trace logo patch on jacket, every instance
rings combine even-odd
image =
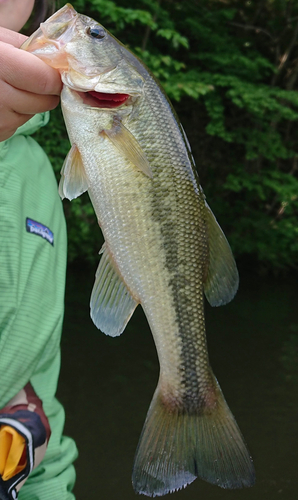
[[[27,232],[35,234],[42,237],[42,238],[47,240],[51,245],[54,245],[54,235],[52,231],[46,226],[34,220],[27,217],[26,220],[26,228]]]

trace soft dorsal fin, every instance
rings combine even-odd
[[[131,295],[114,265],[105,244],[101,250],[102,256],[96,273],[96,277],[90,300],[91,317],[95,325],[103,332],[107,335],[114,336],[120,335],[124,330],[138,303]]]
[[[213,213],[206,203],[206,218],[209,249],[209,261],[207,277],[204,286],[204,290],[206,298],[212,306],[219,306],[227,303],[231,301],[235,295],[237,291],[239,283],[239,277],[235,261],[229,244]]]
[[[88,189],[88,183],[80,152],[74,143],[71,148],[64,161],[61,171],[61,177],[59,185],[59,194],[62,199],[66,198],[70,200],[78,197]]]
[[[114,123],[111,129],[106,130],[106,129],[102,132],[106,135],[113,144],[120,154],[130,161],[135,167],[145,175],[152,178],[153,174],[149,163],[139,143],[132,133],[127,129],[119,119],[114,118]]]

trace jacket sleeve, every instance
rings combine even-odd
[[[29,382],[4,408],[0,410],[0,491],[2,491],[2,497],[12,500],[17,498],[17,493],[26,480],[33,469],[37,467],[44,457],[51,432],[48,420],[43,410],[42,403],[35,393],[31,384]]]

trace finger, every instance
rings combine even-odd
[[[5,108],[21,115],[26,114],[32,115],[54,109],[59,103],[59,96],[53,95],[47,95],[35,94],[22,90],[17,89],[6,83],[2,82],[0,87],[0,91],[1,95],[5,95]],[[2,116],[1,119],[2,122]]]
[[[32,54],[14,47],[8,44],[0,42],[0,77],[6,82],[16,88],[37,94],[61,95],[62,84],[59,72],[48,65]]]
[[[2,27],[0,27],[0,41],[7,43],[16,47],[20,47],[26,40],[28,37],[19,33],[13,31]]]
[[[4,141],[8,139],[15,133],[18,128],[32,118],[33,115],[25,114],[27,115],[21,115],[11,110],[7,111],[2,115],[1,113],[0,128],[0,142]]]

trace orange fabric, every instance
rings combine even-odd
[[[0,474],[3,480],[5,481],[12,478],[16,474],[25,468],[27,462],[26,459],[26,444],[25,440],[16,430],[11,427],[7,425],[0,426]]]

